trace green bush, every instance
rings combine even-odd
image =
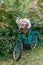
[[[16,21],[16,17],[15,17],[15,14],[18,14],[21,18],[27,17],[30,18],[30,20],[35,22],[39,22],[39,17],[38,15],[37,12],[34,11],[35,10],[31,11],[29,13],[25,13],[24,11],[21,11],[22,10],[22,7],[21,8],[18,7],[23,4],[23,2],[20,4],[20,2],[18,0],[15,1],[15,0],[13,0],[14,2],[12,3],[12,0],[10,2],[8,0],[5,0],[5,2],[4,5],[1,5],[1,7],[0,7],[0,54],[3,55],[3,56],[12,52],[12,49],[13,49],[14,43],[17,36],[16,35],[18,34],[16,32],[14,33],[14,30],[18,29],[16,22],[15,21]],[[11,2],[11,4],[10,3]],[[7,4],[9,4],[7,5]],[[21,9],[21,10],[20,9]],[[43,32],[43,31],[42,31]]]
[[[16,37],[14,36],[18,34],[15,34],[14,30],[16,29],[12,27],[10,27],[2,26],[4,27],[0,27],[0,54],[2,55],[6,55],[12,52],[12,51],[15,41]]]

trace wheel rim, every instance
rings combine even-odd
[[[37,36],[35,34],[32,39],[32,41],[31,48],[34,49],[35,49],[35,48],[37,44]]]
[[[14,60],[17,60],[19,58],[20,52],[20,45],[17,43],[14,48],[13,55]]]

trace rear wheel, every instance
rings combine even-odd
[[[23,45],[22,42],[19,42],[15,44],[13,52],[13,59],[16,61],[18,61],[21,57],[23,49]]]
[[[38,39],[37,35],[35,34],[34,34],[31,41],[31,46],[30,44],[31,48],[31,49],[35,49],[37,45]]]

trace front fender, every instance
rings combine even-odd
[[[21,42],[22,41],[21,38],[21,34],[18,34],[17,39],[17,41]]]

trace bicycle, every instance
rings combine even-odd
[[[38,39],[39,36],[37,35],[39,34],[38,31],[30,29],[31,30],[28,30],[27,34],[26,32],[27,36],[25,36],[25,34],[20,32],[20,30],[17,36],[17,38],[15,42],[15,44],[13,50],[13,58],[16,62],[17,61],[21,58],[23,50],[23,44],[26,45],[24,44],[28,45],[26,44],[30,45],[31,50],[32,49],[35,49],[37,45]],[[31,21],[31,25],[34,25],[36,23],[32,22]]]

